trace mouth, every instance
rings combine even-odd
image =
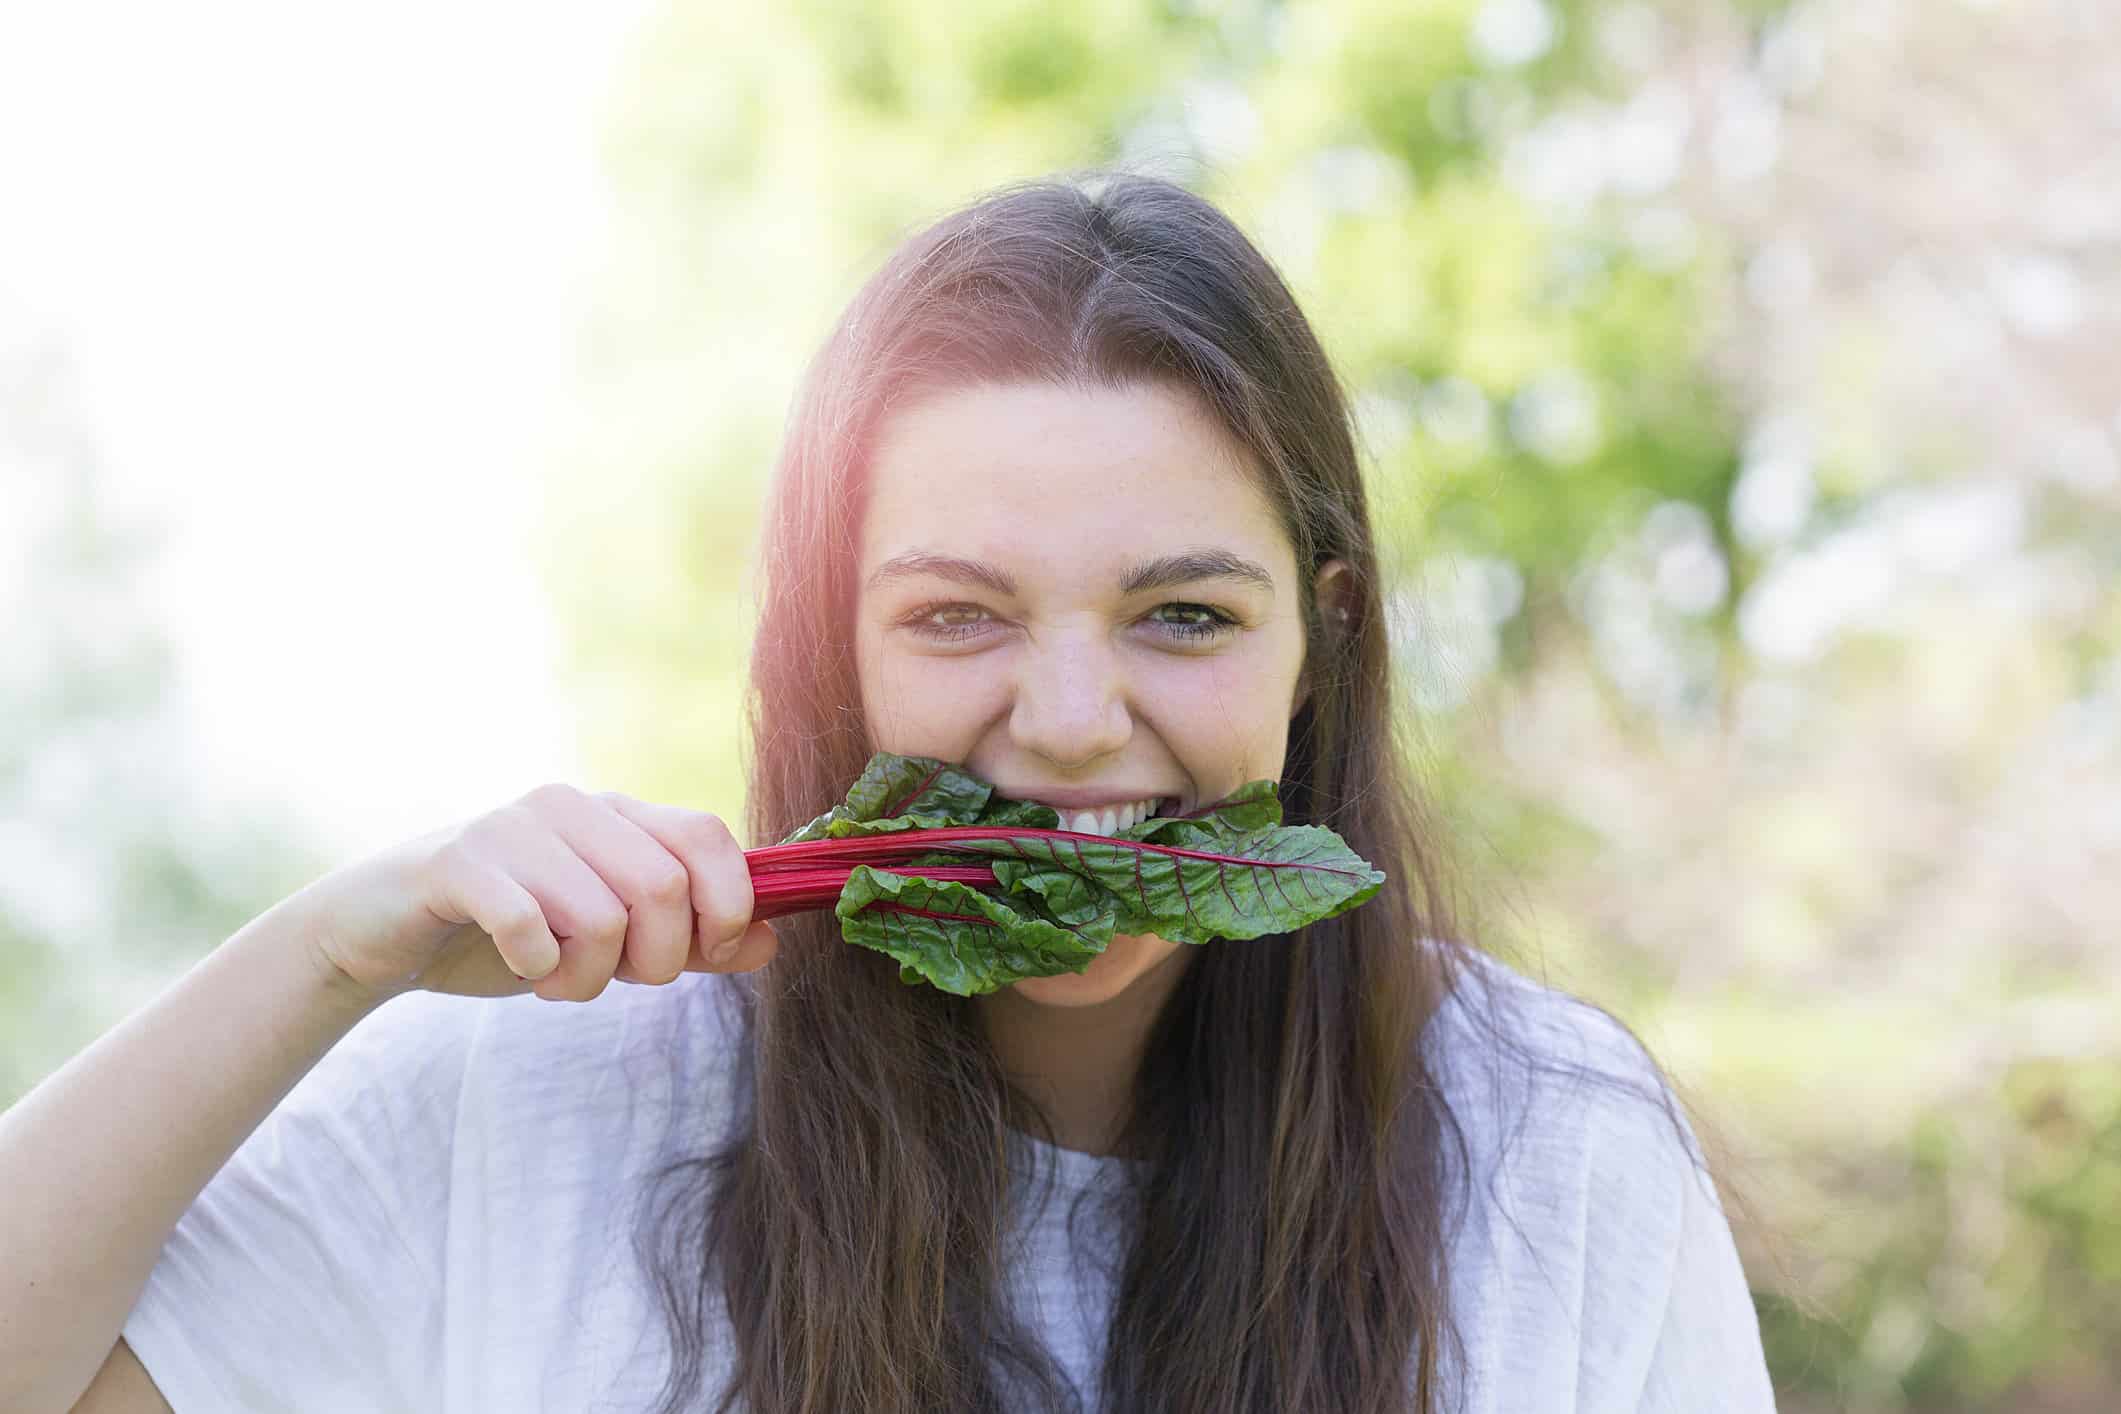
[[[1178,814],[1181,802],[1179,797],[1154,797],[1131,801],[1116,801],[1089,807],[1064,807],[1031,799],[1032,803],[1045,804],[1059,816],[1056,828],[1068,832],[1111,836],[1149,820]]]

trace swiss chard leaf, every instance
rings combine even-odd
[[[1089,927],[1064,926],[1029,915],[963,884],[933,881],[856,866],[836,908],[845,940],[886,953],[901,962],[900,980],[911,984],[924,980],[957,996],[984,993],[1023,978],[1081,972],[1110,942],[1113,931],[1110,907]]]
[[[1248,831],[1281,825],[1282,813],[1276,782],[1256,779],[1241,786],[1213,804],[1179,816],[1157,817],[1141,822],[1123,834],[1130,838],[1155,839],[1170,829],[1202,825]]]
[[[1058,825],[1058,814],[1049,807],[997,797],[989,784],[955,766],[935,759],[876,753],[843,802],[788,837],[783,844],[921,829],[979,825],[1050,829]]]
[[[1054,840],[966,841],[967,851],[1000,856],[992,865],[997,879],[1015,895],[1027,890],[1044,897],[1078,901],[1076,889],[1052,877],[1058,873],[1102,891],[1119,911],[1119,932],[1154,932],[1173,941],[1204,943],[1216,938],[1249,939],[1338,915],[1374,896],[1385,879],[1329,831],[1316,827],[1271,827],[1245,832],[1218,832],[1196,827],[1192,832],[1168,831],[1153,844],[1070,836]]]
[[[903,981],[924,980],[961,996],[987,991],[1027,977],[1082,971],[1117,932],[1148,933],[1187,943],[1258,938],[1342,914],[1376,896],[1386,879],[1328,829],[1283,826],[1276,783],[1256,780],[1187,815],[1148,819],[1108,837],[1061,831],[1052,808],[998,796],[990,785],[949,762],[877,753],[843,803],[791,835],[783,844],[899,834],[946,830],[933,849],[892,860],[892,874],[860,864],[853,869],[836,908],[845,940],[897,957]],[[1000,893],[917,877],[921,868],[964,864],[968,855],[988,858]]]

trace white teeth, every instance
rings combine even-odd
[[[1060,816],[1059,829],[1073,832],[1095,834],[1109,837],[1150,817],[1154,812],[1156,799],[1148,799],[1122,805],[1075,812],[1057,811]]]

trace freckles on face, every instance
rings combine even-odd
[[[997,784],[1081,790],[1145,787],[1201,801],[1253,778],[1279,777],[1304,643],[1293,550],[1234,444],[1188,394],[1152,386],[1091,390],[1014,383],[973,386],[934,396],[892,413],[872,450],[858,572],[857,662],[872,749],[957,761]],[[1128,573],[1186,554],[1204,557],[1183,577],[1127,589]]]

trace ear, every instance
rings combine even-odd
[[[1322,565],[1314,579],[1313,592],[1324,634],[1330,639],[1344,632],[1350,622],[1354,592],[1353,575],[1345,561],[1335,558]],[[1312,685],[1310,655],[1307,651],[1290,709],[1292,719],[1309,699]]]

